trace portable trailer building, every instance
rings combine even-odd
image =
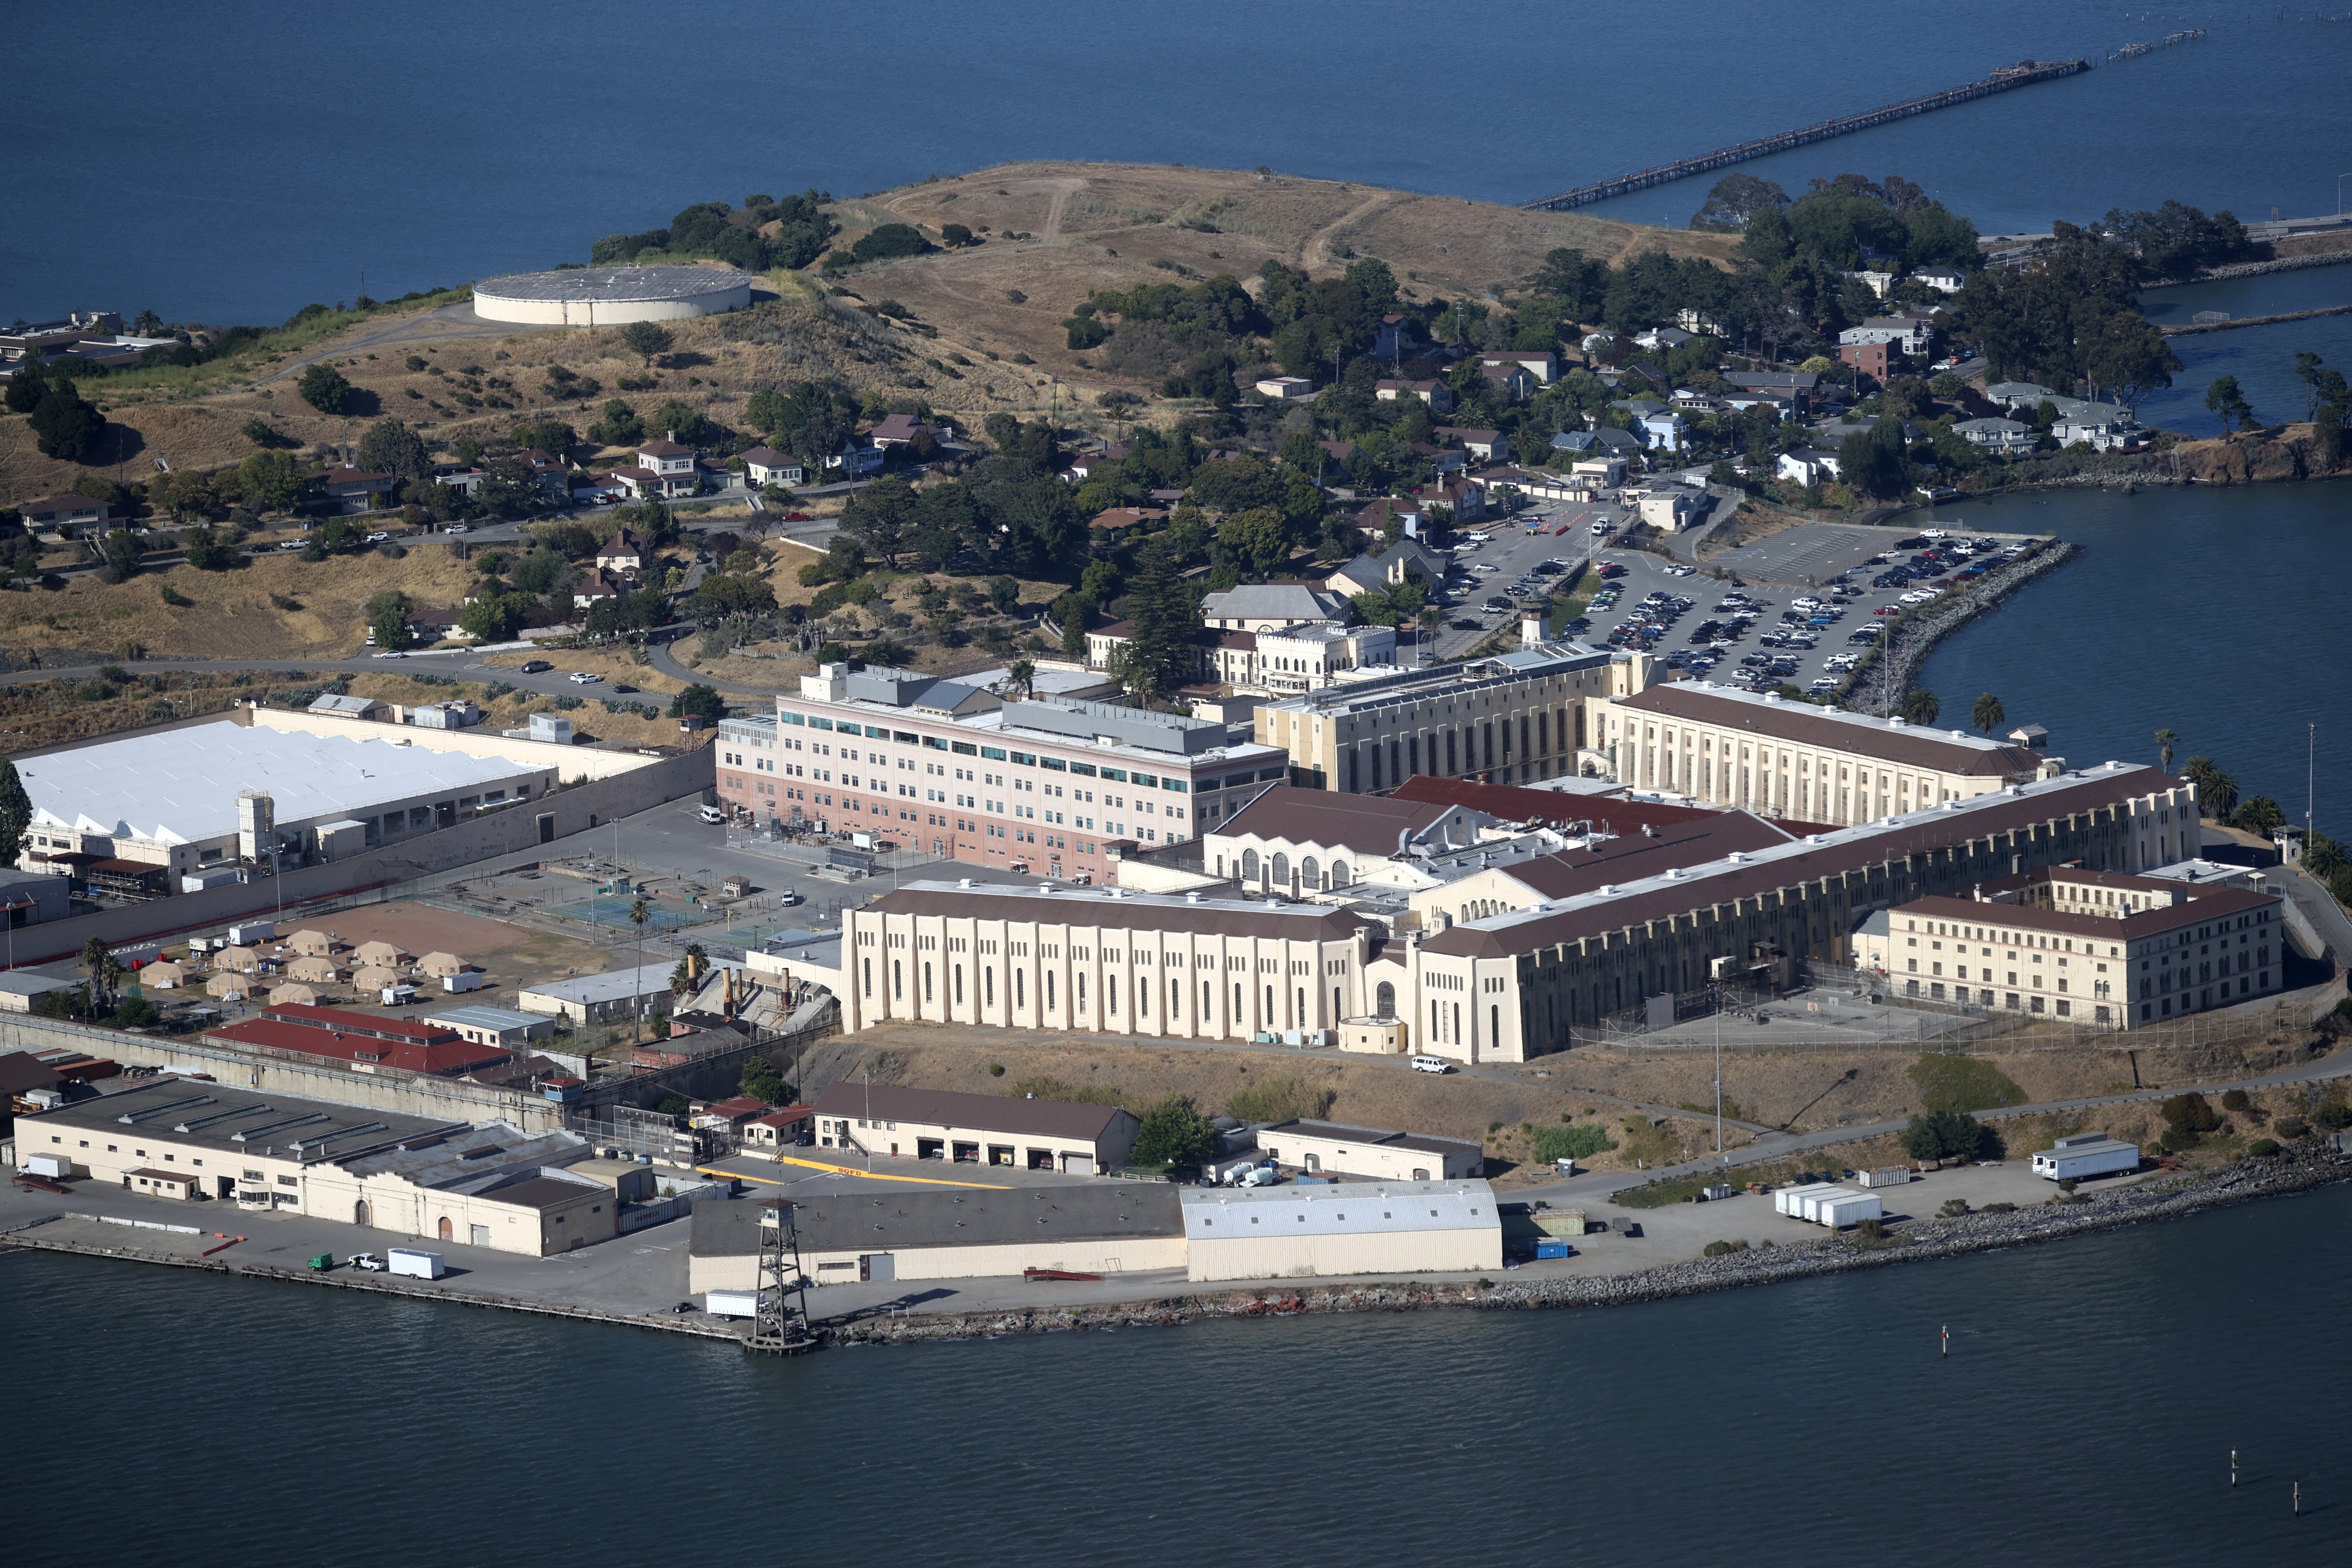
[[[2034,1153],[2031,1166],[2035,1175],[2055,1180],[2126,1173],[2137,1170],[2140,1158],[2139,1147],[2098,1134],[2085,1134],[2057,1140],[2052,1148]]]
[[[1852,1189],[1832,1184],[1815,1193],[1808,1194],[1801,1202],[1796,1209],[1797,1216],[1810,1223],[1820,1223],[1822,1205],[1835,1203],[1845,1197],[1853,1195]]]
[[[1860,1178],[1863,1186],[1873,1189],[1906,1184],[1914,1179],[1914,1173],[1902,1165],[1863,1172]]]
[[[446,1271],[441,1255],[418,1249],[387,1248],[386,1256],[390,1273],[430,1279],[441,1278]]]
[[[1806,1198],[1844,1190],[1832,1184],[1815,1183],[1780,1188],[1773,1194],[1776,1213],[1793,1217],[1810,1217],[1802,1214],[1801,1205]]]
[[[1875,1193],[1848,1193],[1839,1196],[1827,1196],[1815,1201],[1812,1217],[1826,1227],[1839,1229],[1866,1220],[1883,1218],[1883,1203]]]

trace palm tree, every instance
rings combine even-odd
[[[1935,722],[1940,711],[1939,700],[1933,692],[1923,689],[1914,689],[1905,694],[1899,704],[1905,718],[1910,722],[1921,725],[1930,725]]]
[[[2160,765],[2166,772],[2170,770],[2173,753],[2179,738],[2176,732],[2168,728],[2155,731],[2155,737],[2160,747]]]
[[[81,955],[82,965],[89,973],[92,1012],[101,1011],[110,1003],[112,988],[122,973],[121,963],[100,937],[92,936],[86,943]]]
[[[2238,791],[2235,782],[2209,757],[2197,756],[2187,759],[2183,765],[2180,776],[2194,787],[2200,815],[2225,821],[2236,808]]]
[[[1005,684],[1025,699],[1033,696],[1037,672],[1034,661],[1025,658],[1013,661],[1008,668]]]
[[[1980,695],[1974,704],[1972,717],[1975,726],[1989,736],[1994,729],[2005,721],[2006,716],[2004,706],[1996,695],[1989,691]]]

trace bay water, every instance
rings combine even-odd
[[[2338,1562],[2352,1546],[2352,1446],[2344,1438],[2337,1305],[2352,1289],[2352,1186],[2044,1246],[1618,1310],[1297,1317],[753,1359],[711,1342],[50,1254],[0,1255],[0,1335],[19,1350],[11,1381],[10,1562],[23,1568],[115,1562],[548,1565],[666,1561],[1148,1564],[1204,1560],[1388,1564],[2017,1563],[2031,1560],[2147,1565]]]

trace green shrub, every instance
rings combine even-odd
[[[1963,1217],[1974,1212],[1967,1199],[1958,1197],[1945,1200],[1938,1212],[1938,1216],[1946,1218]]]
[[[2311,1130],[2308,1122],[2299,1118],[2288,1118],[2281,1121],[2276,1127],[2280,1136],[2290,1141],[2300,1140],[2309,1136]]]
[[[1004,1076],[1005,1068],[1001,1063],[992,1063],[988,1069],[990,1076],[999,1078]]]
[[[2332,1101],[2320,1107],[2315,1118],[2321,1127],[2333,1131],[2339,1131],[2352,1125],[2352,1109],[2341,1102]]]
[[[1717,1240],[1708,1243],[1703,1249],[1703,1256],[1712,1258],[1749,1250],[1750,1243],[1745,1239],[1732,1240]]]
[[[1922,1055],[1909,1067],[1908,1075],[1923,1092],[1922,1103],[1930,1112],[1941,1110],[1966,1112],[2026,1103],[2028,1097],[2022,1089],[1996,1068],[1981,1059],[1957,1056]]]
[[[2268,1158],[2282,1152],[2282,1145],[2274,1140],[2265,1137],[2254,1141],[2248,1148],[2247,1152],[2250,1156],[2257,1158]]]
[[[1531,1139],[1534,1154],[1538,1161],[1549,1163],[1562,1158],[1584,1160],[1618,1146],[1603,1126],[1596,1123],[1581,1123],[1563,1126],[1549,1126],[1536,1129]]]
[[[2233,1112],[2242,1112],[2249,1109],[2250,1098],[2243,1089],[2231,1089],[2223,1094],[2221,1102],[2223,1110]]]
[[[2003,1202],[1986,1205],[1979,1212],[1985,1215],[2006,1214],[2016,1212],[2017,1205]]]
[[[2197,1146],[2203,1135],[2218,1129],[2221,1120],[2200,1093],[2190,1091],[2170,1097],[2162,1103],[2161,1111],[2168,1129],[2161,1145],[2171,1152],[2183,1152]]]
[[[1976,1158],[1986,1147],[1991,1132],[1967,1112],[1952,1109],[1942,1109],[1912,1116],[1899,1137],[1904,1150],[1915,1159]]]

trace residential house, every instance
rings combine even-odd
[[[523,448],[516,454],[517,458],[551,500],[563,500],[569,494],[569,469],[565,461],[560,457],[537,448]]]
[[[1115,534],[1139,529],[1153,527],[1165,521],[1169,514],[1166,510],[1153,508],[1120,507],[1109,509],[1095,516],[1089,526],[1094,529]]]
[[[1635,427],[1647,444],[1658,449],[1669,451],[1681,451],[1686,426],[1683,414],[1672,408],[1657,408],[1638,417]]]
[[[2035,409],[2042,401],[2056,401],[2063,395],[2054,389],[2030,382],[2002,382],[1990,384],[1985,388],[1985,395],[1990,402],[2011,409]]]
[[[1383,317],[1370,353],[1371,357],[1393,362],[1417,353],[1428,346],[1422,337],[1418,319],[1402,312],[1390,312]]]
[[[1482,462],[1507,462],[1512,459],[1507,435],[1496,430],[1445,426],[1440,426],[1434,433],[1446,441],[1459,446],[1473,458]]]
[[[1886,299],[1895,280],[1895,276],[1892,271],[1864,269],[1845,274],[1861,281],[1870,289],[1874,297],[1883,300]]]
[[[1624,482],[1627,473],[1627,463],[1622,456],[1609,455],[1579,459],[1571,465],[1571,475],[1580,479],[1587,480],[1598,488],[1612,488]]]
[[[698,493],[700,482],[692,448],[668,438],[643,443],[638,449],[638,464],[616,468],[613,476],[637,499],[651,497],[665,499]]]
[[[1891,342],[1884,341],[1867,342],[1841,343],[1836,351],[1839,361],[1853,367],[1864,376],[1882,383],[1895,373],[1895,350]]]
[[[632,591],[632,583],[622,575],[601,566],[575,581],[573,587],[573,601],[576,608],[585,609],[603,600],[614,599]]]
[[[1325,587],[1332,593],[1350,595],[1384,589],[1413,578],[1431,589],[1444,584],[1445,563],[1412,538],[1401,538],[1393,547],[1376,554],[1370,552],[1349,563],[1325,581]],[[1391,502],[1400,507],[1407,503]]]
[[[1522,401],[1532,395],[1538,384],[1535,375],[1523,365],[1516,363],[1487,363],[1480,366],[1480,375],[1487,382],[1507,392],[1514,401]]]
[[[368,472],[348,464],[323,471],[310,479],[311,490],[329,510],[343,513],[365,512],[374,505],[376,497],[392,495],[397,490],[400,481],[396,474]]]
[[[1474,523],[1484,519],[1486,508],[1484,489],[1459,476],[1432,484],[1421,492],[1423,502],[1430,506],[1444,506],[1451,509],[1456,524]]]
[[[1801,412],[1817,393],[1820,384],[1819,374],[1801,372],[1723,372],[1719,377],[1727,390],[1725,400],[1737,410],[1761,403],[1791,404]]]
[[[436,466],[432,472],[435,484],[449,489],[469,500],[477,494],[487,477],[486,470],[477,466],[453,464]]]
[[[1638,347],[1654,352],[1667,352],[1688,341],[1696,334],[1675,327],[1659,326],[1636,335],[1633,341]]]
[[[1776,465],[1777,477],[1805,486],[1823,485],[1840,475],[1839,459],[1835,454],[1812,448],[1796,448],[1780,455]]]
[[[1560,369],[1558,353],[1550,349],[1538,350],[1490,350],[1481,353],[1481,368],[1517,365],[1527,370],[1538,384],[1547,385],[1559,377]]]
[[[1359,510],[1352,520],[1355,526],[1375,542],[1381,538],[1393,521],[1402,533],[1417,533],[1423,520],[1422,509],[1416,502],[1394,497],[1385,497],[1371,501]]]
[[[805,467],[800,460],[761,445],[741,454],[746,477],[754,487],[798,487],[805,482]]]
[[[1269,399],[1277,402],[1303,400],[1315,396],[1314,384],[1307,378],[1286,375],[1260,379],[1255,384],[1255,390]]]
[[[1591,431],[1563,431],[1552,437],[1549,445],[1552,451],[1581,455],[1594,450],[1598,444],[1597,438]]]
[[[1612,453],[1625,459],[1630,465],[1642,459],[1646,447],[1642,437],[1633,432],[1604,426],[1596,428],[1592,433],[1595,437],[1596,450]]]
[[[1326,456],[1320,477],[1327,482],[1352,482],[1350,467],[1360,455],[1360,449],[1352,442],[1341,440],[1318,441],[1318,446]]]
[[[1396,401],[1406,395],[1418,397],[1436,415],[1451,414],[1455,405],[1455,394],[1445,382],[1436,379],[1417,380],[1384,378],[1375,382],[1375,397],[1381,401]]]
[[[2137,447],[2146,437],[2131,411],[2116,404],[2064,398],[2053,400],[2060,414],[2050,431],[2062,447],[2084,441],[2101,451]]]
[[[1954,426],[1954,432],[1971,444],[2000,454],[2010,455],[2031,452],[2036,447],[2038,438],[2032,427],[2020,421],[1998,417],[1986,417],[1959,422]]]
[[[1944,294],[1954,294],[1960,291],[1966,281],[1965,274],[1954,268],[1929,268],[1911,273],[1914,279]]]
[[[595,560],[597,569],[635,574],[642,569],[645,558],[644,547],[641,540],[631,529],[622,528],[612,540],[599,548]]]
[[[882,450],[851,437],[845,441],[838,452],[825,459],[824,466],[826,469],[841,469],[845,478],[854,480],[881,471],[887,455]]]
[[[111,509],[106,501],[73,493],[68,493],[24,503],[19,508],[28,526],[37,529],[52,529],[103,523],[109,520]]]
[[[927,438],[935,445],[941,438],[946,427],[918,420],[909,414],[895,413],[887,416],[870,434],[871,444],[878,449],[914,445],[921,438]]]
[[[1914,311],[1896,316],[1869,318],[1858,326],[1842,331],[1839,338],[1841,347],[1852,344],[1891,343],[1900,353],[1914,357],[1924,356],[1928,351],[1931,332],[1928,315]]]

